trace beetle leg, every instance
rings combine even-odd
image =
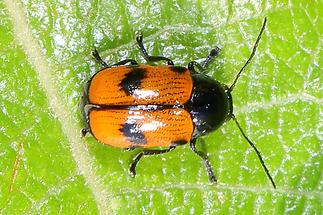
[[[168,58],[161,56],[152,56],[148,55],[148,54],[143,44],[143,38],[142,34],[139,34],[136,38],[137,43],[142,54],[146,61],[151,62],[163,61],[167,61],[167,64],[170,65],[174,65],[173,61]]]
[[[197,73],[195,69],[196,66],[199,70],[199,71],[203,72],[205,70],[199,63],[195,61],[191,61],[190,63],[189,61],[188,67],[189,71],[194,74],[195,73]]]
[[[86,134],[90,131],[88,129],[84,128],[81,130],[81,136],[82,138],[86,136]]]
[[[123,60],[117,63],[112,65],[113,66],[117,66],[124,65],[128,63],[130,63],[132,65],[138,65],[138,64],[135,60],[131,59],[127,59]]]
[[[217,48],[211,50],[209,54],[203,62],[203,64],[202,65],[195,61],[193,61],[189,62],[188,67],[188,68],[191,72],[192,73],[196,73],[196,71],[194,67],[197,67],[200,72],[202,72],[207,68],[209,64],[212,59],[219,55],[220,48],[219,47],[215,47]]]
[[[93,50],[92,54],[97,61],[100,62],[102,66],[106,68],[106,67],[110,67],[109,66],[104,60],[103,61],[97,50],[95,48],[94,51]],[[113,66],[117,66],[124,65],[128,63],[130,63],[132,65],[138,65],[138,64],[135,60],[131,59],[127,59],[123,60],[119,62],[112,65]]]
[[[171,151],[175,149],[177,147],[173,146],[171,146],[167,149],[161,150],[145,150],[139,153],[134,157],[129,169],[129,172],[131,176],[135,176],[136,174],[136,173],[135,169],[140,159],[144,156],[152,155],[163,154]]]
[[[103,67],[109,67],[107,63],[103,60],[102,59],[97,50],[95,48],[94,51],[92,53],[93,57],[99,62],[100,62]]]
[[[202,152],[197,150],[195,145],[196,143],[196,139],[192,139],[190,143],[190,146],[194,153],[195,153],[201,158],[202,158],[205,164],[209,178],[210,182],[215,183],[217,182],[216,176],[215,176],[211,165],[207,155],[206,154]]]
[[[124,148],[125,151],[131,151],[136,149],[138,147],[135,147],[131,146],[133,147]]]

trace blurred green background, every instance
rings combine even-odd
[[[323,165],[322,152],[323,129],[322,116],[323,93],[322,80],[322,59],[323,1],[162,1],[65,1],[5,0],[0,3],[0,214],[125,214],[166,214],[322,214]],[[91,137],[79,138],[82,122],[78,105],[84,84],[100,67],[91,56],[91,52],[96,46],[106,61],[113,63],[126,58],[132,58],[144,63],[134,41],[136,32],[143,32],[149,53],[167,56],[175,61],[176,65],[186,66],[190,60],[203,60],[211,48],[218,46],[222,49],[221,54],[209,68],[208,74],[218,80],[229,85],[248,57],[265,16],[268,23],[255,57],[240,79],[233,93],[235,113],[242,126],[261,152],[277,186],[276,191],[272,188],[255,154],[241,135],[232,121],[199,142],[198,147],[208,152],[219,183],[215,185],[210,184],[202,161],[186,146],[180,147],[168,154],[143,159],[137,169],[137,178],[131,178],[127,171],[133,152],[102,145]]]

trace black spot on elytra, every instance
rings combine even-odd
[[[170,68],[172,71],[180,74],[185,73],[185,72],[187,69],[188,68],[177,66],[172,66],[174,67],[170,67]]]
[[[144,133],[139,129],[139,125],[134,122],[132,123],[125,122],[127,123],[123,124],[121,129],[120,130],[127,139],[129,141],[133,143],[133,144],[137,144],[141,145],[142,144],[146,144],[147,142],[145,138]]]
[[[119,85],[122,89],[127,95],[132,95],[136,89],[140,89],[141,87],[141,82],[145,77],[146,69],[145,69],[138,67],[133,67],[130,72],[127,73],[124,78]]]
[[[170,145],[174,146],[177,146],[186,144],[188,142],[185,140],[177,140],[171,143],[173,144]]]

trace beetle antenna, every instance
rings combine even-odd
[[[267,18],[265,17],[262,27],[259,33],[255,43],[253,47],[253,49],[248,59],[244,65],[240,70],[235,79],[233,83],[230,87],[228,91],[231,92],[232,92],[241,74],[250,62],[255,54],[260,40],[263,32],[265,28],[267,20]]]
[[[234,121],[239,129],[243,136],[247,141],[249,144],[254,150],[257,155],[260,162],[267,176],[271,182],[274,188],[276,189],[276,185],[272,177],[269,172],[268,168],[267,168],[261,155],[259,151],[251,140],[247,137],[245,133],[242,129],[236,118],[234,114],[232,112],[231,117]]]

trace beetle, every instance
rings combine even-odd
[[[167,61],[167,65],[152,66],[148,65],[139,65],[134,59],[126,59],[109,66],[100,56],[96,48],[92,53],[95,59],[102,64],[103,68],[93,75],[85,85],[81,105],[84,127],[82,131],[83,137],[89,132],[100,142],[111,146],[128,149],[140,148],[144,149],[134,157],[129,169],[131,176],[137,175],[135,169],[140,159],[144,156],[167,153],[173,150],[178,146],[189,143],[192,151],[204,161],[210,181],[215,183],[217,180],[207,155],[203,152],[196,149],[196,139],[214,131],[227,121],[233,119],[243,136],[254,150],[272,185],[276,188],[275,183],[267,168],[259,151],[241,128],[233,112],[233,103],[231,94],[241,74],[253,57],[266,25],[267,19],[265,18],[249,58],[238,73],[233,83],[230,87],[203,73],[213,58],[219,55],[220,48],[212,49],[202,64],[192,60],[187,67],[175,66],[173,61],[166,57],[160,56],[152,56],[148,54],[143,44],[143,35],[137,35],[136,41],[143,56],[147,62]],[[164,147],[158,149],[155,147]]]

